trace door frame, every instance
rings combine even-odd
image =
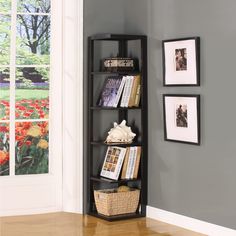
[[[64,100],[63,111],[63,188],[63,203],[62,210],[66,212],[83,213],[83,0],[64,0],[63,3],[63,47],[64,53],[63,58],[64,62],[63,69],[63,96]],[[68,11],[72,13],[68,16]]]

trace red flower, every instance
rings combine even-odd
[[[0,132],[7,133],[8,132],[8,128],[5,126],[0,126]]]
[[[28,146],[31,146],[32,142],[28,140],[29,141],[27,141],[24,143]]]
[[[5,151],[0,150],[0,165],[2,165],[6,163],[8,160],[9,162],[9,153],[7,152],[3,152]]]

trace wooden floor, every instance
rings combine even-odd
[[[130,220],[113,222],[107,222],[94,217],[68,213],[54,213],[50,214],[28,216],[16,217],[6,217],[0,218],[0,236],[137,236],[187,236],[198,236],[203,235],[193,232],[157,221],[145,218],[134,219]]]

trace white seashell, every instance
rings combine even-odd
[[[108,135],[106,139],[106,142],[111,143],[123,142],[127,143],[131,143],[133,139],[136,135],[136,134],[132,132],[130,127],[126,126],[126,121],[124,120],[119,124],[118,125],[115,121],[114,123],[114,127],[108,132]]]

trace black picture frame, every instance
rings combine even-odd
[[[196,94],[163,94],[163,104],[164,126],[164,141],[171,141],[176,142],[196,145],[200,145],[200,95]]]
[[[187,37],[189,38],[184,38],[163,40],[162,43],[163,71],[163,86],[200,86],[200,37]]]

